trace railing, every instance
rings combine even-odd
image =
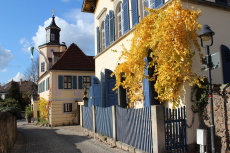
[[[171,109],[165,108],[165,129],[166,133],[165,135],[166,145],[166,149],[168,153],[182,153],[186,152],[187,147],[186,136],[186,114],[185,107],[180,107],[182,108],[175,109]]]

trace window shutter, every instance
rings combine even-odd
[[[82,79],[83,77],[82,76],[78,76],[78,89],[83,89],[83,84]]]
[[[130,28],[129,23],[129,13],[128,0],[124,0],[122,5],[123,13],[123,33],[126,34],[124,33],[128,32],[129,28]]]
[[[139,22],[138,7],[138,1],[136,0],[131,0],[132,14],[132,24],[133,26],[137,24]]]
[[[162,6],[163,4],[163,0],[154,0],[154,8],[156,9]]]
[[[110,20],[109,24],[110,38],[110,45],[113,41],[114,43],[114,29],[115,31],[114,26],[114,11],[112,10],[109,11],[109,17],[110,19],[109,22]]]
[[[109,45],[109,15],[106,15],[105,24],[105,39],[106,47],[110,46]]]
[[[63,89],[63,76],[59,75],[58,78],[58,89]]]
[[[230,50],[227,46],[223,45],[221,45],[221,50],[222,60],[223,70],[223,74],[224,84],[229,83],[230,83],[230,73],[229,69],[230,65]]]
[[[45,90],[45,79],[43,82],[43,93]]]
[[[100,53],[100,32],[99,27],[96,28],[97,34],[97,53]]]
[[[73,89],[77,89],[77,80],[76,76],[74,76],[72,77]]]
[[[45,89],[47,92],[48,88],[48,78],[46,78]]]

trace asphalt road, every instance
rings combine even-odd
[[[79,126],[69,126],[53,127],[55,128],[49,127],[42,127],[31,124],[26,123],[25,120],[18,120],[18,137],[16,142],[12,150],[12,153],[111,153],[127,153],[127,152],[117,148],[111,148],[111,146],[97,140],[84,136],[82,132],[84,130]]]

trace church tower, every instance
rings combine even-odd
[[[49,44],[58,44],[59,46],[60,42],[60,33],[61,29],[57,26],[55,22],[55,17],[53,13],[52,20],[51,24],[47,27],[45,28],[46,32],[46,43]]]
[[[38,46],[38,47],[40,51],[39,64],[39,77],[41,76],[50,69],[55,62],[59,59],[62,54],[67,48],[67,47],[64,42],[61,45],[60,42],[60,36],[61,28],[58,27],[55,21],[55,17],[54,12],[53,10],[52,18],[51,22],[49,26],[45,28],[46,32],[46,43],[42,45]]]

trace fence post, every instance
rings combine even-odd
[[[117,141],[116,134],[117,131],[116,126],[116,107],[114,104],[112,107],[112,121],[113,125],[112,123],[113,127],[113,146],[117,145],[116,144],[116,139]]]
[[[83,127],[83,107],[82,109],[83,105],[80,105],[80,126]]]
[[[153,145],[152,143],[153,148],[153,152],[156,153],[161,153],[166,152],[165,139],[165,134],[164,117],[164,107],[160,105],[152,105],[151,108],[152,127],[152,131]]]
[[[93,132],[96,133],[96,115],[95,112],[96,114],[95,108],[94,104],[93,106],[92,104],[92,110],[93,124]],[[94,135],[95,135],[95,134],[94,133]]]

